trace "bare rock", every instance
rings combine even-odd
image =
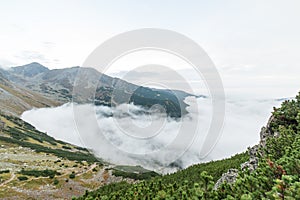
[[[218,189],[221,185],[222,183],[227,182],[229,184],[230,184],[234,183],[238,175],[238,170],[236,169],[229,169],[228,172],[227,172],[223,174],[222,175],[222,176],[217,182],[214,187],[214,189]]]
[[[248,170],[252,173],[258,166],[259,157],[263,156],[263,151],[260,149],[266,148],[266,143],[269,138],[274,137],[278,137],[280,133],[274,132],[273,132],[271,128],[271,123],[276,118],[272,115],[269,119],[266,127],[262,127],[261,131],[260,132],[260,143],[250,148],[248,148],[249,158],[250,156],[249,161],[246,162],[241,164],[241,169],[244,170]],[[238,170],[236,169],[229,169],[228,172],[224,173],[220,179],[217,182],[214,187],[214,189],[215,189],[219,188],[222,183],[226,182],[230,184],[234,183],[238,175]]]

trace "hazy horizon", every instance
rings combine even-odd
[[[4,67],[21,65],[32,62],[38,62],[51,69],[77,66],[81,66],[89,54],[104,41],[120,33],[141,28],[159,28],[173,30],[185,35],[200,44],[215,64],[223,81],[225,90],[231,90],[237,93],[249,90],[251,95],[259,96],[290,97],[296,95],[300,82],[300,58],[297,54],[300,50],[300,29],[297,25],[300,18],[298,10],[300,2],[295,0],[282,1],[278,0],[256,1],[191,1],[187,3],[183,1],[110,1],[42,1],[31,0],[26,2],[13,0],[11,1],[1,1],[0,14],[1,29],[0,34],[0,66]],[[110,75],[130,70],[140,64],[160,64],[164,63],[169,67],[182,70],[181,61],[173,57],[155,53],[144,52],[139,54],[129,55],[115,64]],[[152,62],[142,61],[146,58],[151,58]],[[184,69],[190,69],[192,66],[185,66]]]

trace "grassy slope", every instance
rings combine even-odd
[[[101,162],[97,159],[85,149],[57,140],[41,132],[37,131],[34,127],[18,118],[10,116],[0,113],[0,121],[5,123],[5,128],[0,127],[0,198],[22,199],[33,198],[48,199],[65,198],[69,198],[83,194],[85,190],[93,189],[107,183],[102,174],[107,172],[103,167]],[[75,178],[71,180],[70,176],[74,171]],[[26,177],[24,181],[19,180],[20,177]]]
[[[7,113],[16,115],[20,115],[25,111],[33,108],[34,107],[39,108],[44,107],[57,106],[61,104],[59,103],[49,99],[47,99],[36,93],[29,91],[26,89],[15,86],[13,86],[10,82],[3,80],[1,81],[0,82],[0,110]]]

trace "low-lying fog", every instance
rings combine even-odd
[[[193,111],[197,105],[199,110],[199,128],[196,134],[196,138],[193,143],[181,157],[177,160],[176,164],[183,168],[196,163],[225,158],[237,153],[245,151],[248,147],[258,143],[260,130],[266,123],[274,106],[279,106],[281,101],[273,99],[226,100],[226,116],[222,134],[215,147],[208,156],[203,159],[199,154],[211,120],[211,102],[209,98],[199,98],[196,100],[190,97],[185,100],[190,106],[187,108],[190,113],[181,120],[176,120],[168,118],[164,118],[164,123],[157,132],[157,135],[139,140],[139,134],[143,137],[141,130],[162,117],[153,113],[151,117],[145,114],[141,114],[142,108],[132,105],[122,105],[116,108],[112,108],[101,106],[96,107],[92,105],[79,105],[70,103],[54,108],[48,108],[34,109],[23,113],[22,119],[30,123],[40,130],[58,139],[82,146],[90,148],[100,157],[112,163],[120,164],[141,165],[147,168],[154,169],[158,171],[164,172],[177,169],[165,168],[163,157],[147,154],[156,151],[160,151],[175,138],[182,124],[187,123],[198,123],[193,118]],[[94,109],[95,112],[86,114],[81,119],[87,119],[92,118],[96,119],[98,123],[91,125],[83,124],[86,122],[74,121],[73,107],[82,110]],[[176,157],[180,150],[187,147],[185,145],[171,151]],[[132,124],[141,128],[136,131],[132,128]],[[131,136],[126,135],[129,131]],[[77,130],[81,130],[79,134]],[[111,146],[106,143],[112,144]]]

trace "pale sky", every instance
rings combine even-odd
[[[0,66],[7,67],[26,64],[32,62],[38,62],[50,68],[62,68],[81,65],[90,53],[103,42],[113,36],[123,32],[141,28],[157,28],[168,29],[182,33],[198,43],[209,54],[219,71],[226,87],[246,88],[255,86],[253,90],[264,87],[266,92],[271,88],[275,89],[279,96],[293,96],[300,87],[300,28],[299,24],[300,18],[300,1],[294,0],[244,0],[211,1],[191,0],[186,1],[164,0],[118,0],[103,1],[89,0],[17,0],[0,0]]]

